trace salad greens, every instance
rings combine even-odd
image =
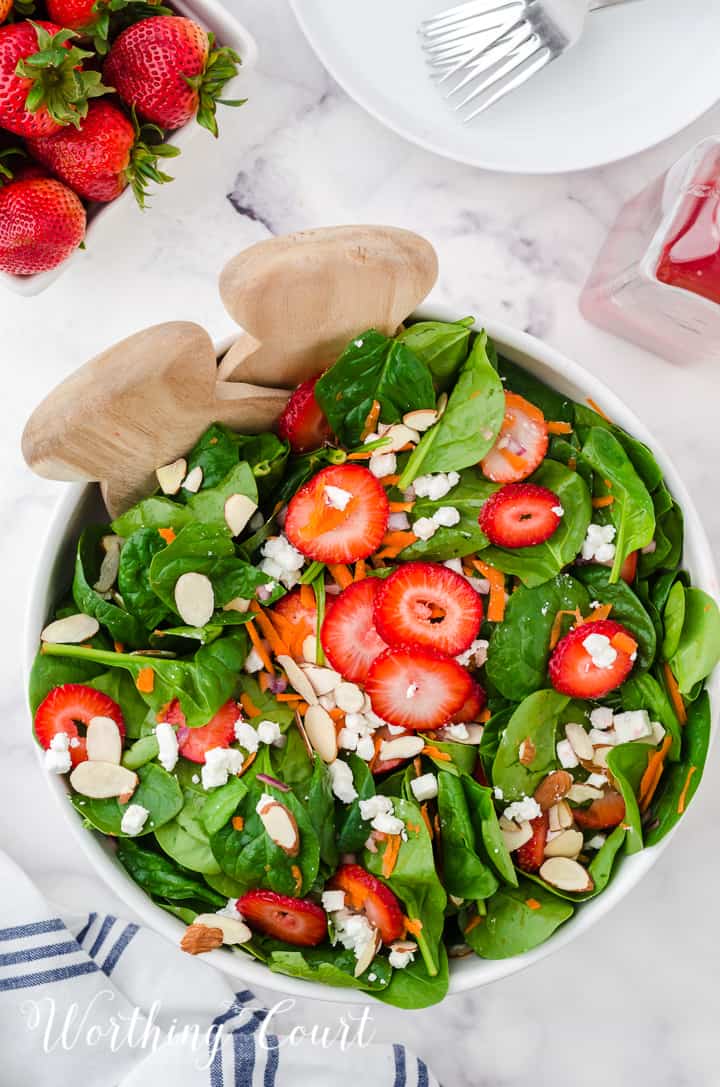
[[[422,1008],[444,999],[456,954],[503,960],[537,948],[612,880],[625,855],[657,844],[682,818],[701,780],[710,738],[711,712],[705,682],[720,658],[720,612],[683,568],[683,515],[651,450],[591,407],[574,401],[502,356],[471,319],[410,323],[392,338],[371,329],[359,334],[314,386],[314,404],[333,434],[316,449],[287,432],[241,435],[216,422],[185,457],[201,486],[149,495],[109,524],[88,526],[78,540],[74,571],[52,619],[83,623],[83,637],[44,637],[30,677],[29,700],[48,769],[70,774],[70,801],[88,828],[116,839],[118,861],[154,902],[192,928],[196,916],[216,910],[220,927],[242,923],[234,948],[281,974],[365,992],[395,1007]],[[438,659],[463,677],[463,703],[430,726],[396,724],[380,712],[373,659],[354,671],[375,630],[377,603],[395,572],[414,568],[471,587],[483,603],[460,652],[431,653],[425,671]],[[343,560],[299,550],[290,515],[300,489],[324,472],[368,465],[369,487],[387,489],[388,508],[379,547]],[[490,505],[517,481],[551,492],[557,522],[540,543],[501,540],[484,517]],[[327,634],[329,617],[357,586],[373,587],[366,625],[347,630],[346,660]],[[318,537],[323,516],[345,529],[353,509],[340,476],[310,520]],[[627,658],[625,671],[598,691],[578,685],[571,652],[581,653],[581,679]],[[419,604],[429,631],[447,630],[452,601],[441,597]],[[508,404],[524,406],[543,434],[536,455],[531,430],[512,433]],[[237,535],[226,518],[227,502],[239,495],[253,515]],[[122,747],[99,759],[97,735],[108,728],[119,733]],[[486,456],[507,449],[508,478],[492,474]],[[188,609],[182,584],[201,587],[205,605]],[[595,623],[603,653],[584,645],[583,626]],[[94,763],[102,782],[77,788]],[[415,698],[416,682],[402,685],[403,703]],[[401,442],[389,441],[403,422]]]

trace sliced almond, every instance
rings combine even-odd
[[[117,724],[112,718],[99,716],[91,719],[87,727],[86,738],[87,757],[91,761],[119,764],[122,752],[122,740]]]
[[[56,644],[75,644],[84,642],[95,635],[99,630],[99,623],[97,619],[84,613],[78,613],[52,622],[45,627],[41,633],[41,640],[47,643]]]
[[[446,727],[440,730],[442,738],[452,742],[468,745],[475,745],[481,742],[484,731],[484,726],[477,723],[465,723],[466,736],[453,735]]]
[[[581,724],[570,722],[565,725],[565,734],[578,759],[581,760],[585,759],[592,760],[594,749],[587,732]]]
[[[302,654],[303,660],[307,663],[315,664],[317,660],[317,640],[315,635],[307,635],[303,641],[302,646]]]
[[[190,954],[200,954],[220,947],[223,942],[223,931],[214,920],[212,926],[194,923],[187,928],[180,942],[181,949]]]
[[[374,937],[366,943],[357,960],[354,971],[354,976],[359,977],[367,970],[374,959],[381,946],[381,938],[379,932],[375,930]]]
[[[523,765],[528,766],[534,761],[536,754],[536,747],[532,740],[528,737],[523,740],[519,746],[518,753],[519,762]]]
[[[290,856],[296,856],[299,850],[299,834],[296,820],[292,812],[281,803],[276,800],[259,809],[258,814],[266,832],[274,843]]]
[[[380,747],[380,759],[383,761],[393,759],[399,759],[412,758],[420,754],[426,742],[422,736],[410,735],[387,741],[382,741]]]
[[[248,611],[251,603],[249,599],[238,597],[236,597],[223,606],[222,610],[226,612],[236,612],[243,613]]]
[[[418,946],[416,942],[408,940],[397,940],[390,944],[390,950],[403,954],[414,953],[418,950]],[[460,900],[461,903],[464,900]]]
[[[214,610],[214,593],[211,581],[206,575],[191,571],[180,576],[175,584],[174,597],[178,613],[187,625],[193,627],[201,627],[207,624],[211,618]]]
[[[584,841],[582,833],[574,829],[563,829],[562,831],[546,843],[544,852],[546,857],[566,857],[574,859],[579,855],[582,850]]]
[[[414,430],[421,433],[430,428],[438,419],[438,412],[434,409],[418,409],[407,413],[403,417],[403,423]]]
[[[335,761],[338,751],[336,730],[334,721],[326,709],[319,705],[310,705],[304,716],[304,729],[311,746],[324,762],[329,764]]]
[[[390,444],[383,447],[381,452],[396,452],[402,449],[409,443],[416,444],[420,438],[419,432],[415,429],[403,424],[394,424],[387,430],[383,436],[384,439],[390,439]]]
[[[287,655],[281,654],[276,657],[278,663],[286,673],[288,681],[295,691],[310,705],[318,704],[318,697],[312,685],[303,671],[293,659]]]
[[[222,943],[230,945],[244,943],[252,939],[252,933],[248,926],[240,919],[217,914],[199,914],[195,919],[194,924],[221,930],[223,937]]]
[[[156,469],[156,476],[160,487],[164,494],[169,495],[174,495],[179,491],[187,471],[187,463],[184,458],[180,458],[160,468]]]
[[[116,535],[108,535],[103,537],[101,542],[105,553],[101,563],[98,578],[93,587],[99,594],[105,594],[112,588],[116,580],[119,568],[122,539]]]
[[[70,775],[70,783],[76,792],[87,797],[96,799],[130,797],[139,783],[137,774],[120,765],[113,763],[86,760],[78,764]]]
[[[582,783],[572,784],[572,786],[566,794],[568,800],[580,804],[602,798],[603,791],[593,786]]]
[[[332,669],[327,667],[318,666],[313,664],[307,664],[302,666],[302,670],[310,682],[315,692],[319,697],[329,694],[334,691],[342,681],[341,675]]]
[[[531,825],[527,820],[518,825],[513,821],[501,817],[500,824],[502,835],[508,852],[512,852],[518,849],[532,838],[533,832]]]
[[[549,809],[549,829],[554,832],[558,832],[572,827],[574,823],[574,819],[572,811],[569,804],[564,800],[560,800]]]
[[[341,682],[334,691],[337,707],[347,713],[353,712],[358,713],[362,712],[365,707],[365,696],[362,690],[356,684],[349,682]]]
[[[224,517],[232,536],[238,536],[243,530],[257,509],[257,503],[244,494],[233,494],[228,497],[224,504]]]
[[[554,803],[567,795],[573,784],[573,777],[566,770],[558,770],[550,773],[535,790],[534,798],[544,811],[548,810]]]
[[[193,468],[187,475],[181,485],[184,489],[192,493],[197,493],[202,485],[203,477],[203,469],[198,465]]]
[[[564,857],[554,857],[545,861],[539,870],[539,874],[546,882],[559,889],[567,892],[580,893],[592,891],[594,887],[593,881],[586,869],[575,860]]]

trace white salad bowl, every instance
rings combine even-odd
[[[475,328],[485,327],[503,354],[523,366],[531,373],[577,401],[593,398],[624,429],[651,447],[671,491],[683,508],[685,519],[684,567],[691,573],[693,583],[715,597],[718,593],[718,578],[708,540],[693,503],[672,462],[634,413],[594,375],[536,338],[494,321],[477,322]],[[102,520],[104,513],[97,485],[67,485],[48,527],[47,536],[30,595],[25,638],[25,687],[39,642],[39,635],[52,609],[70,582],[75,544],[82,528],[89,522]],[[505,960],[483,960],[474,955],[451,961],[449,993],[458,993],[474,989],[526,968],[583,934],[616,904],[647,874],[675,834],[677,827],[657,845],[622,859],[606,891],[586,903],[539,948]],[[68,827],[100,877],[142,920],[177,946],[186,926],[159,907],[134,883],[116,859],[111,841],[84,827],[80,817],[70,803],[65,779],[45,772],[39,747],[38,764],[59,804]],[[248,985],[256,984],[302,998],[367,1003],[371,995],[353,989],[339,989],[274,973],[244,953],[222,949],[205,954],[204,959]],[[415,318],[454,321],[459,316],[448,307],[435,305],[417,310]],[[720,704],[720,667],[707,681],[713,712],[713,738],[715,731],[715,707]],[[219,359],[231,344],[225,341],[217,345]]]

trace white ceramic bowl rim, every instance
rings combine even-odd
[[[692,500],[670,460],[633,412],[602,382],[562,354],[533,337],[491,320],[474,324],[477,329],[484,327],[503,353],[557,389],[578,400],[589,397],[596,401],[619,425],[652,448],[672,493],[682,506],[685,517],[685,563],[693,576],[693,583],[717,597],[718,581],[710,546]],[[485,960],[472,956],[451,962],[450,994],[467,991],[520,971],[562,947],[587,930],[627,894],[654,865],[676,831],[671,832],[660,844],[623,859],[606,891],[584,905],[545,944],[522,955],[505,960]],[[25,662],[25,687],[37,648],[39,633],[57,596],[57,585],[70,569],[63,561],[77,531],[82,504],[88,501],[95,485],[67,484],[52,517],[31,590],[26,623]],[[37,748],[38,765],[62,809],[68,827],[99,876],[147,924],[177,946],[185,925],[155,904],[125,873],[103,836],[88,831],[70,804],[64,779],[44,772],[41,753]],[[204,956],[209,963],[247,983],[308,999],[365,1003],[372,999],[369,994],[351,989],[338,989],[270,972],[267,967],[244,954],[218,950]],[[419,308],[414,316],[420,319],[457,320],[457,313],[448,306],[433,304]],[[716,706],[720,701],[720,669],[716,669],[708,684],[713,706],[713,738],[715,731]],[[218,343],[219,358],[229,348],[229,342]]]

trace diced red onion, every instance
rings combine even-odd
[[[276,695],[285,692],[288,686],[286,678],[280,675],[274,675],[270,680],[268,684],[268,688],[271,693]]]
[[[283,792],[290,792],[291,790],[289,786],[270,776],[260,773],[256,775],[256,780],[278,789]]]

